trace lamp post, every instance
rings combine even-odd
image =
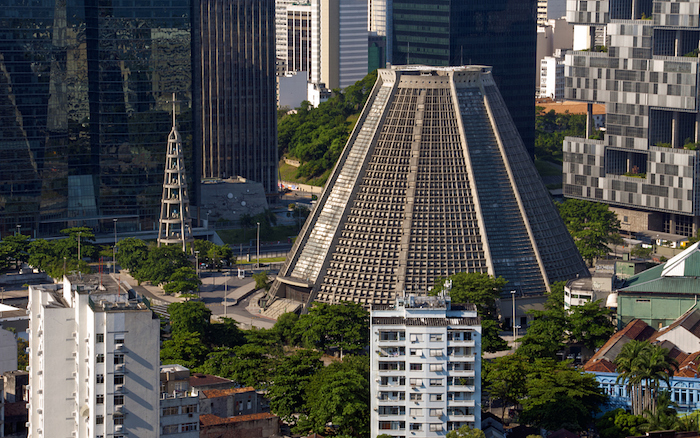
[[[21,225],[19,224],[16,225],[17,230],[16,235],[20,235],[21,233]]]
[[[517,332],[516,321],[515,323],[516,317],[516,313],[515,296],[516,292],[517,291],[513,290],[511,291],[512,297],[512,315],[513,335],[513,339],[514,351],[516,347]]]
[[[81,233],[79,230],[78,235],[78,266],[81,259]]]
[[[227,287],[228,273],[229,271],[228,270],[224,272],[224,283],[225,287],[224,296],[224,317],[227,317]]]
[[[114,236],[113,257],[113,273],[116,274],[116,256],[117,236],[117,219],[115,218],[113,219],[114,227]]]
[[[260,268],[259,260],[260,254],[260,224],[261,223],[257,222],[257,260],[256,264],[258,269]]]

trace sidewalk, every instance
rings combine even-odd
[[[168,304],[176,302],[182,302],[186,300],[183,298],[165,294],[162,289],[149,283],[138,285],[138,281],[136,280],[125,271],[120,271],[115,274],[109,274],[116,282],[122,281],[121,282],[126,289],[134,289],[138,287],[142,288],[142,292],[145,291],[144,295],[151,301],[155,300],[163,302],[164,304]]]

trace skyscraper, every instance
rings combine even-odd
[[[606,25],[609,46],[597,50],[568,52],[565,58],[565,98],[606,104],[606,130],[601,139],[567,137],[563,145],[565,196],[610,204],[620,220],[622,229],[627,232],[646,231],[664,232],[686,236],[694,235],[700,228],[700,151],[700,115],[697,86],[700,77],[698,55],[700,16],[696,3],[677,1],[616,2],[595,1],[587,3],[568,3],[567,20],[575,24],[589,26],[591,35],[595,35],[595,26]]]
[[[389,25],[391,57],[389,61],[394,65],[417,64],[436,66],[453,66],[471,64],[492,66],[494,78],[530,155],[534,155],[534,101],[536,82],[536,0],[463,0],[459,1],[443,0],[393,0]]]
[[[324,83],[328,89],[343,88],[353,84],[367,75],[368,44],[368,4],[366,0],[311,0],[312,10],[312,69],[310,79],[313,84]]]
[[[227,178],[239,176],[262,183],[267,193],[277,193],[277,148],[275,34],[275,0],[201,0],[195,10],[196,35],[198,48],[195,52],[195,73],[199,91],[195,98],[195,106],[201,107],[203,154],[201,168],[202,178]]]
[[[20,225],[22,232],[43,235],[55,234],[67,226],[86,225],[111,229],[115,217],[123,228],[151,230],[157,225],[164,158],[163,146],[170,128],[171,95],[175,92],[180,103],[178,117],[188,160],[197,160],[199,139],[192,136],[191,86],[192,82],[190,1],[186,0],[166,7],[155,0],[92,3],[81,0],[40,0],[29,5],[22,2],[6,3],[0,10],[0,111],[0,235],[4,236]],[[194,171],[188,178],[198,183],[198,177]]]
[[[431,68],[413,66],[379,70],[379,78],[318,203],[301,232],[271,290],[272,296],[288,298],[307,304],[315,300],[323,302],[353,301],[368,307],[373,304],[392,304],[398,293],[425,293],[437,278],[461,272],[483,272],[509,280],[508,287],[524,295],[542,295],[553,282],[589,274],[520,139],[488,67]]]

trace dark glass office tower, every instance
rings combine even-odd
[[[494,77],[528,152],[534,156],[534,103],[536,76],[536,0],[393,0],[391,23],[392,61],[393,65],[420,64],[433,66],[482,65],[492,66]]]
[[[114,218],[118,218],[120,229],[152,230],[158,221],[165,148],[171,127],[172,95],[176,92],[178,126],[184,140],[187,160],[196,160],[200,148],[193,144],[192,108],[191,7],[189,0],[7,0],[0,9],[0,236],[5,236],[21,224],[21,232],[40,236],[53,235],[66,226],[88,225],[111,232]],[[193,173],[190,178],[198,183],[199,177]],[[188,163],[189,170],[199,168]],[[196,203],[196,189],[191,196]]]
[[[278,163],[277,150],[275,26],[275,0],[201,0],[196,8],[197,44],[201,49],[196,51],[197,80],[201,87],[201,93],[196,96],[201,104],[203,143],[202,174],[203,178],[226,178],[240,176],[263,184],[266,194],[277,194],[277,173]]]

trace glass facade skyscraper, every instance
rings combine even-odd
[[[534,155],[534,103],[536,76],[536,0],[392,0],[390,30],[391,63],[395,65],[412,64],[421,64],[433,66],[451,66],[475,64],[492,66],[494,78],[530,155]]]
[[[152,230],[158,220],[165,151],[170,130],[173,93],[176,93],[178,126],[184,141],[187,161],[198,161],[199,140],[193,136],[191,5],[189,0],[7,0],[0,9],[0,237],[12,232],[20,225],[22,232],[49,236],[68,226],[86,225],[111,231],[113,218],[119,218],[120,227],[136,230]],[[193,169],[190,179],[198,182],[197,167],[188,162],[187,169]],[[196,189],[191,196],[196,203]]]

